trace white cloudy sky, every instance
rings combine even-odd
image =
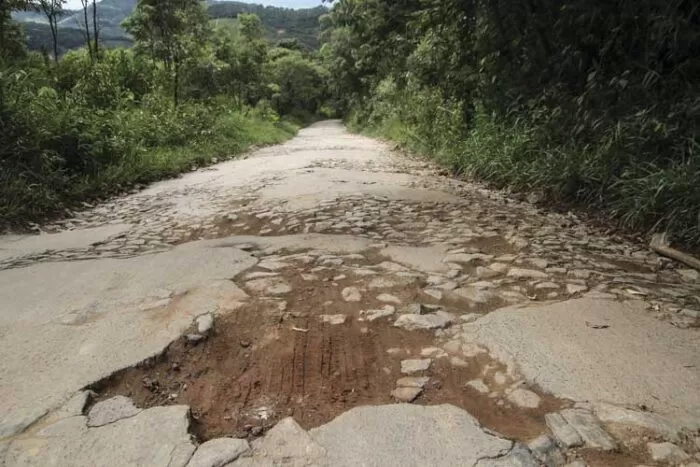
[[[279,6],[291,8],[305,8],[318,6],[322,4],[322,0],[239,0],[248,3],[254,3],[268,5]],[[68,0],[66,6],[68,9],[75,9],[80,8],[80,0]]]

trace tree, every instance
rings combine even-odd
[[[700,3],[696,0],[620,0],[600,3],[588,0],[337,0],[322,21],[324,46],[320,54],[331,71],[332,82],[357,124],[380,129],[389,122],[414,149],[434,154],[457,170],[517,188],[537,189],[556,198],[588,203],[595,209],[606,208],[628,226],[671,229],[700,244],[699,164],[700,88]]]
[[[81,0],[81,4],[83,11],[83,20],[84,22],[82,26],[84,26],[86,43],[91,60],[94,64],[95,56],[93,52],[93,48],[91,40],[91,36],[90,27],[88,16],[88,11],[90,3],[90,0]]]
[[[205,2],[194,0],[139,0],[136,8],[131,16],[124,21],[123,26],[134,38],[137,53],[144,53],[150,55],[154,62],[160,61],[171,76],[174,103],[178,106],[180,82],[182,68],[201,54],[207,43],[210,33],[209,20],[205,7]]]
[[[24,52],[24,39],[20,27],[12,21],[12,12],[18,10],[36,10],[38,6],[35,0],[0,0],[0,58],[11,57],[16,57]]]
[[[59,58],[58,45],[58,21],[63,11],[63,6],[67,0],[39,0],[39,4],[49,23],[52,37],[54,60],[57,64]]]
[[[296,38],[292,39],[284,39],[280,41],[276,44],[277,47],[301,52],[305,50],[303,46]]]
[[[256,15],[241,13],[235,22],[229,21],[217,22],[213,39],[213,53],[215,58],[220,65],[216,80],[222,90],[236,97],[237,101],[242,104],[255,105],[258,100],[268,94],[267,85],[268,81],[265,66],[268,61],[268,44],[265,38],[265,30],[260,19]]]
[[[83,12],[83,21],[80,25],[80,21],[76,21],[80,27],[84,29],[84,35],[90,58],[93,63],[99,59],[99,31],[97,9],[97,5],[96,0],[81,0],[81,4]],[[91,27],[89,18],[90,10],[92,11],[92,37],[94,37],[94,43],[91,37]]]
[[[242,13],[237,16],[239,31],[244,39],[248,41],[264,40],[265,32],[262,22],[259,17],[254,14]]]
[[[94,47],[94,56],[95,60],[99,60],[99,33],[98,12],[96,0],[92,0],[93,27]]]
[[[297,114],[301,116],[312,115],[317,112],[321,105],[324,97],[324,87],[326,79],[326,71],[318,65],[298,52],[285,49],[278,49],[283,52],[271,63],[273,80],[278,89],[273,98],[277,112],[284,114]]]

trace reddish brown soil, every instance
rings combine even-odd
[[[129,396],[141,407],[177,404],[188,404],[192,410],[194,434],[202,441],[223,436],[258,437],[284,417],[293,416],[306,430],[324,424],[353,407],[395,403],[390,395],[400,374],[400,361],[407,358],[420,358],[421,349],[436,345],[433,332],[410,332],[392,327],[393,319],[389,318],[369,323],[360,321],[360,311],[384,306],[374,297],[383,291],[395,295],[404,303],[437,303],[422,292],[425,283],[365,293],[361,303],[347,303],[341,299],[341,290],[349,285],[361,286],[365,280],[340,269],[315,270],[316,280],[303,281],[301,272],[310,273],[314,266],[298,264],[280,273],[293,288],[293,292],[282,298],[252,297],[250,303],[216,320],[214,333],[198,345],[188,344],[184,338],[171,345],[163,355],[121,372],[95,385],[99,401],[119,394]],[[466,386],[465,382],[482,377],[492,389],[498,386],[489,377],[483,378],[484,368],[489,367],[489,375],[505,370],[502,365],[483,355],[468,360],[467,368],[452,366],[448,358],[435,359],[427,374],[430,380],[424,391],[414,403],[428,405],[448,403],[465,409],[487,427],[511,439],[526,442],[546,432],[544,415],[570,405],[533,388],[543,399],[537,410],[520,409],[504,402],[502,396],[491,398]],[[644,445],[624,447],[623,452],[607,453],[584,449],[577,452],[591,467],[634,466],[643,463],[647,455]],[[457,301],[446,300],[450,311],[487,313],[503,304],[491,303],[468,309]],[[321,314],[345,314],[348,318],[345,324],[334,326],[319,322]],[[345,260],[367,266],[386,260],[374,252],[365,252],[365,260]]]
[[[400,375],[400,361],[406,358],[419,358],[420,349],[434,345],[434,333],[406,331],[392,327],[393,320],[387,319],[366,323],[358,320],[360,310],[378,308],[383,305],[368,295],[362,303],[346,303],[340,297],[340,290],[357,279],[352,277],[335,282],[331,281],[340,271],[319,271],[319,281],[304,282],[297,271],[287,271],[283,275],[295,290],[283,300],[259,299],[217,320],[214,334],[198,345],[192,346],[182,339],[174,343],[161,357],[123,371],[95,385],[100,400],[119,394],[130,396],[141,407],[187,403],[192,409],[195,434],[202,440],[223,436],[257,436],[284,417],[292,416],[306,429],[322,425],[355,406],[393,403],[390,393]],[[467,381],[480,377],[483,367],[494,363],[483,358],[470,360],[467,368],[453,367],[448,358],[436,359],[427,374],[431,379],[424,392],[414,403],[427,405],[449,403],[465,409],[486,426],[514,439],[526,441],[544,432],[544,414],[559,409],[564,403],[546,395],[537,411],[497,405],[496,400],[464,386]],[[420,293],[420,287],[412,286],[377,292],[390,292],[409,304],[415,301]],[[344,313],[349,317],[345,324],[336,326],[321,323],[317,315]],[[387,349],[403,349],[392,356]]]
[[[623,453],[617,452],[604,452],[592,449],[588,449],[580,452],[579,454],[586,462],[589,467],[637,467],[641,465],[654,465],[649,463],[649,456],[645,450],[627,451]]]
[[[281,226],[274,225],[269,223],[269,219],[259,219],[253,215],[249,214],[238,214],[238,219],[234,221],[222,218],[217,219],[213,228],[200,227],[195,229],[188,227],[187,233],[182,234],[181,238],[173,243],[178,245],[194,241],[215,239],[238,235],[273,236],[290,233],[281,231]]]

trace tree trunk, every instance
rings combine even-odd
[[[5,19],[4,17],[0,17],[0,51],[4,56],[5,50]],[[2,8],[4,8],[3,1],[4,0],[0,0],[0,15],[2,15]]]
[[[668,243],[668,236],[666,232],[659,234],[654,234],[650,243],[650,248],[659,254],[678,261],[688,266],[700,271],[700,261],[694,257],[673,248]]]
[[[54,60],[57,64],[59,58],[58,55],[58,16],[62,9],[63,1],[59,0],[42,0],[39,4],[49,23],[52,36],[53,44]]]
[[[84,20],[86,39],[89,54],[91,62],[95,63],[95,57],[93,53],[93,49],[91,41],[90,28],[88,16],[88,7],[89,5],[88,0],[83,0],[83,6]]]
[[[93,28],[94,34],[93,32],[94,42],[94,50],[95,60],[99,60],[99,33],[98,18],[96,0],[93,0],[92,7],[93,5]]]
[[[53,41],[54,59],[55,63],[58,63],[59,58],[58,55],[58,39],[57,22],[57,18],[55,13],[50,20],[50,24]]]
[[[6,5],[4,0],[0,0],[0,56],[5,55],[5,21],[9,22],[11,19],[11,11],[5,11]]]
[[[176,57],[174,60],[174,91],[173,95],[175,108],[179,106],[179,92],[180,70],[180,66],[179,61]]]

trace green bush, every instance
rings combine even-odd
[[[344,97],[358,127],[396,139],[417,151],[432,155],[455,170],[518,189],[540,191],[554,200],[579,204],[610,215],[624,226],[641,231],[668,230],[678,240],[700,246],[700,79],[700,11],[693,3],[650,0],[608,2],[536,0],[515,3],[508,0],[428,0],[401,2],[379,2],[367,0],[339,0],[324,21],[327,43],[322,51],[337,85],[336,94]]]
[[[478,109],[469,125],[462,121],[460,105],[446,102],[437,93],[424,90],[413,92],[404,90],[393,93],[382,93],[348,116],[350,128],[397,141],[412,151],[430,156],[456,173],[488,181],[499,187],[508,187],[524,191],[536,191],[557,202],[577,202],[605,210],[627,228],[639,230],[663,228],[673,233],[678,241],[696,244],[700,238],[700,163],[696,157],[664,165],[635,158],[616,158],[615,134],[595,145],[582,147],[572,142],[556,144],[542,140],[542,129],[525,120],[506,123],[486,114],[483,108]]]
[[[298,127],[280,123],[279,115],[263,100],[254,108],[242,108],[234,98],[223,96],[204,100],[188,101],[175,108],[170,97],[152,88],[152,69],[143,69],[129,51],[111,51],[97,64],[90,66],[87,54],[75,52],[55,67],[38,66],[26,69],[0,70],[0,217],[4,223],[37,218],[55,212],[75,201],[116,192],[137,183],[144,183],[171,176],[201,165],[239,153],[252,145],[278,143],[294,134]]]
[[[253,14],[240,14],[235,21],[221,22],[214,34],[204,5],[200,1],[142,0],[122,25],[134,37],[133,49],[110,49],[104,45],[88,44],[88,49],[73,50],[60,57],[28,52],[21,47],[21,30],[12,23],[12,9],[27,7],[27,2],[11,2],[0,8],[0,42],[9,46],[0,52],[0,225],[43,218],[79,201],[114,193],[136,184],[159,180],[241,152],[254,145],[278,143],[294,135],[299,125],[314,119],[325,97],[327,73],[310,54],[296,50],[270,49],[262,22]]]

